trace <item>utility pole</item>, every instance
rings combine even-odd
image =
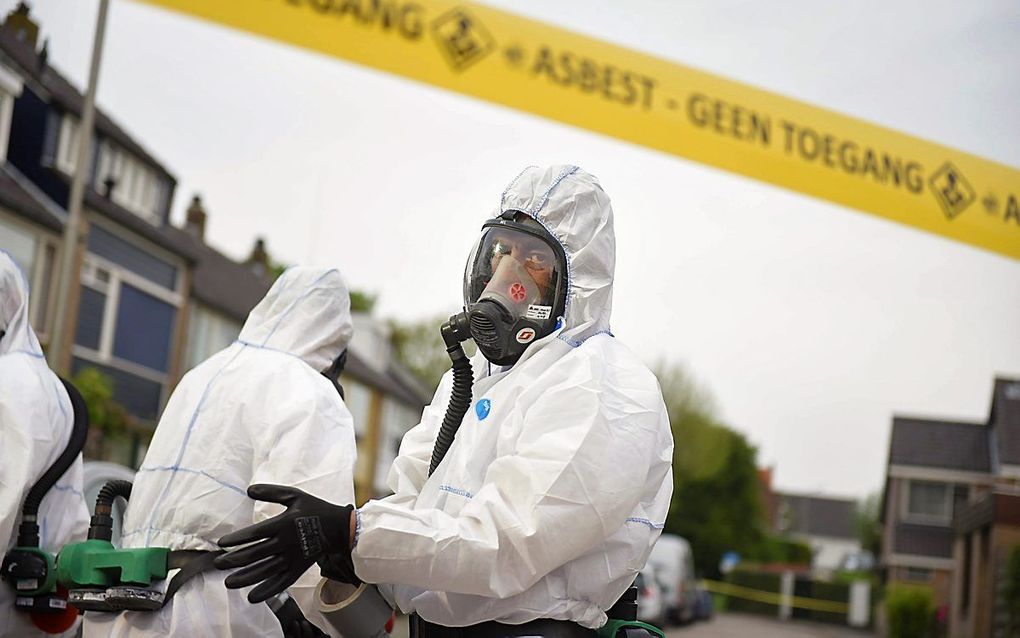
[[[69,308],[69,300],[80,232],[84,197],[89,167],[88,163],[95,117],[95,101],[109,0],[99,0],[99,5],[88,81],[78,133],[78,145],[75,169],[68,206],[68,217],[64,227],[53,329],[48,352],[49,366],[56,371],[60,372],[64,342],[72,328],[66,320]]]

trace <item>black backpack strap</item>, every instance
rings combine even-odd
[[[213,561],[224,551],[196,551],[184,550],[170,552],[168,559],[168,568],[173,569],[180,566],[180,570],[170,581],[165,592],[162,605],[165,606],[182,586],[197,575],[203,572],[213,568]]]
[[[181,550],[169,552],[168,561],[168,569],[181,569],[169,582],[162,604],[164,607],[182,586],[197,575],[213,568],[215,558],[225,552],[221,551]],[[265,602],[280,622],[286,638],[323,638],[328,636],[306,619],[296,602],[288,595],[284,600],[281,595],[280,600],[272,598]]]

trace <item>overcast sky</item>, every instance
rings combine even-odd
[[[179,221],[192,194],[201,193],[210,214],[206,239],[232,256],[243,257],[259,234],[279,262],[340,266],[352,287],[379,293],[378,315],[410,319],[457,311],[463,264],[480,225],[511,178],[527,164],[576,163],[598,176],[615,206],[618,250],[613,332],[651,365],[662,359],[687,365],[715,395],[724,419],[759,447],[761,463],[774,466],[779,489],[857,497],[881,488],[893,413],[985,420],[995,374],[1020,378],[1020,262],[821,201],[564,125],[123,0],[113,0],[109,20],[98,102],[178,177],[174,219]],[[491,4],[906,132],[1020,168],[1020,5],[1014,1],[963,3],[949,1],[822,3],[810,0],[776,3],[728,1],[606,3],[595,12],[586,0],[499,0]],[[34,0],[33,10],[50,40],[50,61],[84,86],[97,0]],[[17,0],[0,0],[4,15]]]

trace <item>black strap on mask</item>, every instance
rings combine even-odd
[[[347,349],[344,349],[331,364],[329,368],[320,374],[327,378],[337,391],[342,400],[345,398],[343,387],[339,382],[339,378],[346,364],[347,354]]]

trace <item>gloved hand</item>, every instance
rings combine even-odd
[[[327,577],[340,576],[355,579],[351,551],[350,524],[354,509],[353,505],[338,506],[291,487],[257,483],[249,487],[246,493],[253,499],[278,503],[287,506],[287,510],[278,516],[226,535],[219,540],[219,545],[225,548],[260,541],[251,545],[219,556],[213,563],[220,569],[243,567],[226,578],[225,583],[228,588],[241,588],[262,582],[246,596],[250,603],[259,603],[283,591],[292,584],[316,561],[328,568]]]
[[[305,617],[294,599],[284,593],[280,598],[286,597],[284,601],[280,603],[279,598],[268,603],[280,622],[284,638],[328,638],[328,634],[322,631]]]

